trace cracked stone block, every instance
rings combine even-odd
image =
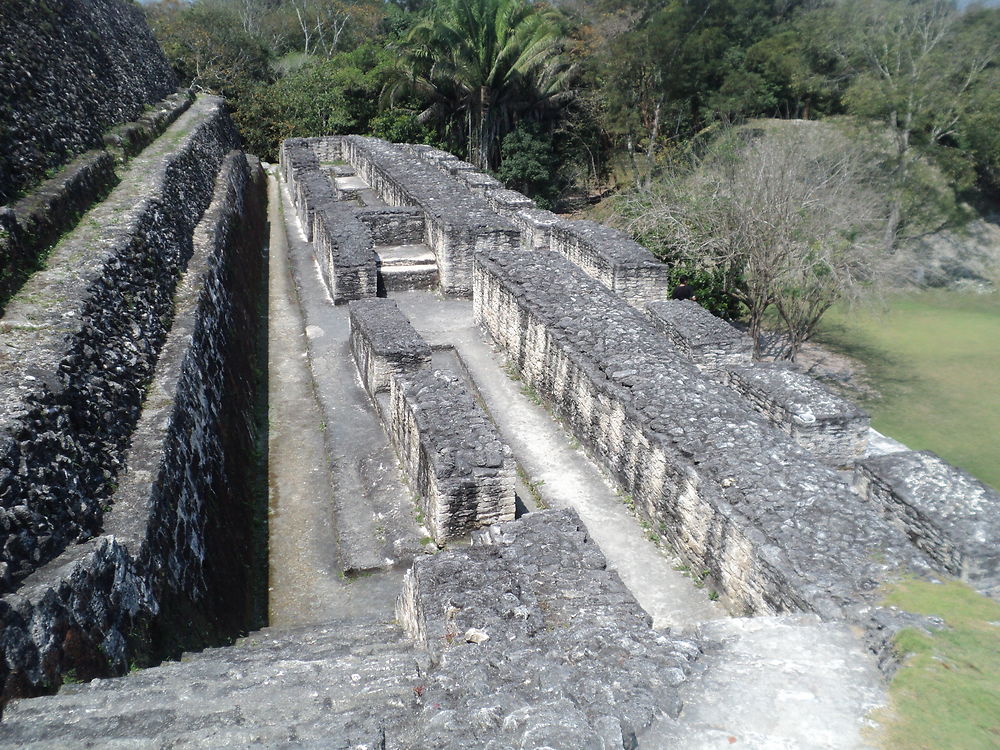
[[[450,371],[425,369],[391,376],[387,429],[412,485],[416,489],[426,525],[439,545],[495,522],[514,519],[515,510],[515,466],[510,448],[505,444],[486,414],[475,402],[462,381]]]
[[[370,395],[389,391],[391,375],[410,373],[429,365],[431,360],[431,349],[392,300],[383,298],[355,301],[350,304],[350,347],[364,384]]]

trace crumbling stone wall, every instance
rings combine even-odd
[[[857,490],[904,530],[916,546],[925,551],[941,569],[994,597],[1000,596],[1000,493],[946,462],[931,451],[906,451],[863,459],[855,465],[854,483]]]
[[[105,197],[118,181],[116,169],[147,146],[185,111],[193,98],[186,92],[172,95],[134,121],[116,127],[104,134],[106,150],[96,149],[88,151],[73,160],[56,174],[10,205],[0,207],[0,314],[9,298],[38,266],[40,256],[55,243],[59,236],[73,227],[83,213]]]
[[[870,421],[868,414],[850,402],[834,393],[809,376],[781,366],[759,364],[751,367],[724,367],[720,371],[723,381],[745,398],[748,404],[770,422],[820,459],[838,466],[846,466],[866,454]]]
[[[696,302],[688,300],[661,300],[647,303],[646,311],[655,328],[662,332],[679,351],[704,370],[716,370],[725,365],[752,365],[753,343],[749,336],[736,329],[733,325],[717,317]]]
[[[5,590],[70,544],[100,532],[104,509],[115,484],[161,346],[170,325],[174,287],[192,252],[192,231],[211,199],[215,177],[226,152],[236,144],[236,134],[219,98],[203,97],[165,136],[133,163],[128,175],[107,200],[83,219],[78,229],[54,250],[47,269],[31,277],[8,307],[0,328],[4,346],[0,350],[0,518],[4,535],[0,576]]]
[[[493,252],[477,256],[474,299],[475,318],[501,348],[524,380],[543,396],[577,436],[632,497],[638,511],[700,570],[708,570],[734,612],[765,613],[804,609],[829,617],[845,617],[877,584],[901,569],[925,570],[926,564],[902,535],[850,491],[836,473],[820,465],[785,436],[761,421],[734,393],[703,378],[698,370],[670,347],[643,316],[564,259],[552,253]]]
[[[493,247],[514,248],[520,244],[520,235],[510,222],[494,213],[482,197],[461,189],[457,190],[454,181],[435,168],[413,159],[411,152],[379,139],[347,135],[340,141],[343,157],[386,203],[392,206],[416,206],[423,211],[426,235],[424,240],[436,256],[442,289],[445,293],[463,296],[471,295],[473,256],[475,252]]]
[[[47,170],[61,165],[87,149],[101,146],[103,133],[113,125],[136,119],[145,106],[154,104],[172,92],[176,85],[171,69],[137,6],[123,0],[5,0],[0,17],[0,100],[9,105],[0,109],[0,205],[14,199],[20,191],[41,179]]]
[[[36,694],[60,683],[62,675],[71,669],[81,679],[127,671],[131,660],[144,656],[137,649],[153,650],[153,656],[185,645],[195,646],[206,628],[232,633],[247,624],[251,538],[252,471],[255,435],[254,407],[257,360],[257,307],[262,289],[266,219],[264,175],[258,163],[235,151],[226,157],[209,207],[195,230],[191,261],[173,299],[177,312],[157,364],[127,456],[127,469],[110,499],[102,536],[72,547],[30,576],[17,591],[0,599],[0,702],[14,695]]]
[[[306,235],[311,242],[325,284],[335,303],[340,304],[353,300],[375,297],[377,293],[378,273],[372,234],[351,206],[339,200],[328,175],[320,169],[320,162],[313,149],[313,142],[322,139],[288,139],[282,143],[283,172]]]
[[[390,437],[417,492],[427,527],[438,545],[466,535],[475,529],[500,521],[513,520],[515,512],[515,468],[511,451],[458,377],[449,371],[427,368],[391,377],[387,425]]]
[[[362,382],[369,394],[374,398],[377,393],[388,393],[393,375],[413,372],[429,365],[431,360],[431,349],[398,308],[394,301],[387,299],[373,299],[351,302],[350,307],[350,347],[361,377]]]

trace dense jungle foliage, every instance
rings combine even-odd
[[[249,150],[272,162],[283,137],[353,132],[437,145],[462,156],[548,207],[569,211],[614,193],[606,220],[630,231],[660,256],[700,280],[704,299],[715,312],[746,315],[755,328],[770,310],[787,325],[794,352],[832,302],[853,291],[877,285],[896,246],[996,205],[1000,180],[1000,7],[931,0],[462,0],[160,0],[144,4],[152,28],[183,82],[227,96]]]

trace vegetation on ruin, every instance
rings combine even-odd
[[[1000,455],[996,438],[1000,431],[1000,349],[992,343],[1000,340],[1000,294],[964,295],[937,290],[890,296],[886,301],[886,309],[836,307],[821,327],[819,341],[865,362],[866,374],[878,396],[866,399],[863,405],[871,412],[874,427],[916,449],[929,449],[996,488],[1000,488]]]
[[[893,587],[886,596],[886,603],[913,613],[941,618],[945,627],[931,630],[907,629],[897,635],[896,648],[907,656],[890,687],[890,706],[875,713],[880,726],[874,737],[881,747],[894,750],[921,750],[925,748],[960,748],[964,750],[996,748],[1000,737],[1000,630],[1000,605],[956,581],[934,583],[921,580],[907,580]]]

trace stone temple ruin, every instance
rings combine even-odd
[[[456,157],[429,147],[350,135],[286,140],[274,167],[243,153],[221,99],[173,92],[166,62],[130,7],[116,0],[62,0],[76,15],[61,28],[39,25],[26,4],[0,22],[15,67],[0,70],[0,92],[16,91],[22,112],[4,147],[0,248],[10,288],[0,320],[0,560],[1,746],[14,746],[469,748],[861,747],[863,726],[895,665],[891,635],[920,619],[879,605],[879,586],[903,575],[954,575],[992,597],[1000,596],[999,494],[931,454],[872,442],[866,414],[800,372],[752,362],[746,337],[692,302],[668,301],[666,267],[616,230],[551,214]],[[55,55],[84,70],[116,60],[106,91],[89,91],[68,74],[64,97],[23,71],[48,70]],[[270,483],[268,623],[258,608],[263,481]],[[75,23],[100,28],[106,54],[98,61]],[[71,144],[67,167],[46,180],[56,143]]]

